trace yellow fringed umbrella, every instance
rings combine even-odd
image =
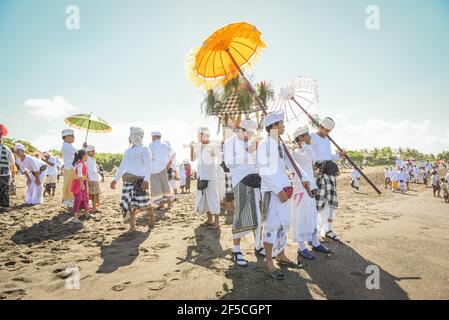
[[[266,46],[261,37],[261,32],[254,26],[244,22],[230,24],[215,31],[203,44],[203,45],[192,50],[187,59],[187,74],[190,81],[197,87],[204,87],[206,90],[215,88],[219,85],[223,86],[229,81],[234,78],[240,73],[239,69],[244,70],[254,64]]]

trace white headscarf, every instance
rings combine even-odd
[[[130,132],[129,139],[132,145],[133,144],[135,146],[142,146],[143,144],[144,130],[138,127],[130,127]]]

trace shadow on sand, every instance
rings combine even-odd
[[[104,261],[97,271],[97,273],[111,273],[122,267],[130,265],[136,259],[139,254],[140,245],[149,237],[151,230],[144,232],[137,231],[129,233],[124,233],[107,245],[101,247],[101,257]]]
[[[82,225],[69,222],[66,222],[74,215],[65,211],[60,211],[58,215],[48,220],[44,220],[26,229],[16,232],[11,239],[15,244],[26,245],[33,245],[41,243],[47,240],[52,240],[56,241],[64,239],[83,229]]]
[[[226,277],[232,280],[234,289],[224,295],[220,299],[330,299],[385,299],[404,300],[409,298],[406,292],[396,282],[403,280],[419,280],[419,277],[397,277],[388,273],[379,266],[380,289],[369,290],[366,285],[368,276],[367,267],[375,264],[361,256],[352,248],[343,243],[332,243],[328,244],[334,254],[327,256],[316,253],[317,261],[302,261],[305,269],[295,270],[282,269],[287,276],[286,280],[278,281],[268,278],[263,271],[263,259],[259,259],[258,263],[250,265],[244,269],[235,265],[226,272]]]

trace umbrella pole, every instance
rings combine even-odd
[[[378,188],[363,172],[354,162],[349,156],[345,155],[345,157],[349,162],[363,177],[380,196],[381,192]],[[293,96],[292,100],[309,118],[315,125],[319,126],[319,125],[318,121],[311,116],[297,101]],[[328,139],[332,142],[337,149],[341,152],[343,151],[341,147],[328,135]]]
[[[87,139],[90,127],[91,122],[89,119],[89,122],[86,134],[85,141],[87,144]]]
[[[230,52],[228,48],[226,51],[234,65],[237,69],[239,73],[246,82],[247,86],[249,92],[254,95],[255,100],[261,109],[264,115],[267,115],[267,108],[264,104],[258,97],[253,94],[255,94],[255,90],[254,89],[239,66]],[[288,148],[285,143],[280,136],[278,137],[281,143],[285,153],[287,157],[291,163],[295,172],[298,176],[301,181],[302,181],[302,175],[299,169]],[[308,191],[309,196],[313,198],[314,197],[311,191],[310,192],[310,188],[306,188],[307,193]]]

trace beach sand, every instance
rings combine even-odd
[[[449,299],[449,293],[449,206],[440,198],[433,198],[431,190],[420,184],[411,186],[412,190],[404,194],[386,192],[380,197],[363,181],[361,193],[355,195],[350,186],[349,172],[343,172],[339,179],[340,206],[334,228],[343,242],[325,244],[335,252],[328,256],[317,254],[317,261],[304,262],[304,269],[296,270],[284,269],[287,277],[284,281],[273,281],[264,274],[263,260],[254,256],[252,234],[242,241],[242,249],[250,263],[247,268],[238,267],[232,261],[231,216],[221,215],[221,231],[207,229],[200,225],[205,218],[194,214],[194,195],[179,195],[173,209],[166,213],[151,232],[146,226],[147,220],[144,215],[138,219],[138,233],[123,235],[129,227],[124,223],[119,209],[120,185],[116,191],[109,190],[108,182],[102,184],[102,213],[83,223],[84,227],[71,223],[71,215],[60,207],[61,183],[55,198],[46,197],[43,205],[28,207],[22,205],[25,189],[23,177],[18,179],[18,195],[12,198],[12,211],[0,213],[0,299],[410,299]],[[370,290],[366,288],[367,268],[373,264],[380,269],[380,288]],[[365,171],[383,191],[382,169],[369,168]],[[287,249],[288,257],[296,259],[297,245],[291,242]],[[67,285],[68,280],[75,278],[79,269],[79,289],[74,289]]]

